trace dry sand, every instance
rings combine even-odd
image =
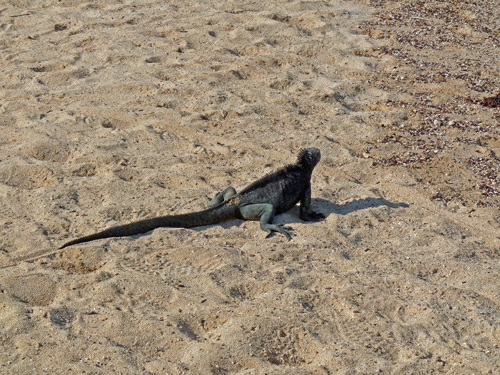
[[[0,374],[499,374],[500,360],[500,214],[499,210],[500,110],[479,105],[479,101],[500,91],[500,17],[498,1],[266,1],[169,1],[0,1]],[[158,229],[144,236],[97,241],[44,256],[69,239],[140,218],[203,209],[205,197],[231,184],[240,189],[256,178],[294,160],[300,147],[319,146],[324,157],[313,175],[313,207],[328,217],[320,223],[305,223],[297,218],[297,208],[275,219],[293,227],[296,235],[290,243],[281,235],[267,239],[255,222],[232,221],[221,225],[192,229]]]

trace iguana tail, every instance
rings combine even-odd
[[[202,211],[191,213],[167,216],[146,219],[128,224],[112,227],[106,230],[70,241],[61,246],[60,249],[77,244],[105,238],[115,237],[130,236],[145,233],[159,227],[186,228],[215,224],[236,218],[238,217],[238,205],[222,203],[221,204]]]

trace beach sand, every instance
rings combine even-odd
[[[0,1],[0,374],[13,374],[496,374],[500,365],[500,109],[481,105],[482,98],[495,96],[500,90],[500,11],[497,3],[484,0],[470,1],[265,1],[115,1]],[[192,229],[157,229],[145,235],[96,241],[56,251],[63,242],[113,226],[144,218],[204,209],[205,197],[232,185],[239,190],[263,175],[294,161],[301,147],[318,146],[323,156],[312,177],[313,208],[327,216],[322,222],[306,223],[298,219],[298,207],[274,219],[295,229],[290,243],[280,234],[268,239],[256,222],[234,220],[223,224]]]

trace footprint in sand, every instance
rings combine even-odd
[[[33,275],[18,276],[7,278],[1,282],[1,288],[9,295],[19,300],[32,306],[45,306],[51,304],[57,293],[57,283],[49,277],[42,274],[31,274]]]

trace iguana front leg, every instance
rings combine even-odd
[[[259,219],[261,229],[267,232],[269,236],[273,232],[277,232],[281,233],[289,240],[291,240],[291,235],[290,228],[279,225],[273,224],[271,223],[274,216],[274,208],[272,204],[264,203],[259,204],[252,204],[240,207],[240,214],[244,219],[249,220]]]
[[[326,217],[322,214],[311,211],[311,187],[310,182],[304,192],[301,198],[300,203],[300,218],[305,221],[317,221]]]
[[[237,195],[236,191],[233,187],[229,186],[224,190],[223,191],[218,193],[211,199],[207,196],[205,197],[207,202],[208,207],[212,207],[223,202],[228,200],[233,197]]]

